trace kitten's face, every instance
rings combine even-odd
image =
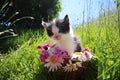
[[[67,15],[63,18],[65,19],[58,19],[52,20],[54,21],[49,23],[45,22],[42,22],[42,24],[46,29],[47,33],[49,37],[56,41],[57,41],[61,40],[66,37],[64,36],[70,32],[69,21],[68,15]]]

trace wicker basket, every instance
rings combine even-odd
[[[89,62],[90,61],[85,61],[87,62],[82,62],[82,67],[78,67],[78,70],[70,72],[66,72],[62,69],[64,68],[58,70],[52,73],[54,74],[59,78],[56,80],[67,80],[65,79],[69,80],[77,80],[85,69],[86,69]],[[69,61],[70,57],[68,57],[63,60],[65,60],[63,64],[61,65],[65,66]],[[74,59],[72,59],[72,63],[79,62],[78,60]],[[68,78],[69,78],[70,79],[68,79]]]

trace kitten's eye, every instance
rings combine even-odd
[[[59,27],[64,27],[65,24],[61,23],[56,25]]]

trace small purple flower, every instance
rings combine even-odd
[[[46,51],[42,51],[42,54],[40,54],[40,59],[44,62],[46,62],[46,59],[51,55]]]
[[[58,47],[55,47],[54,54],[55,55],[57,56],[55,57],[60,57],[64,58],[64,57],[68,56],[68,52]]]
[[[49,43],[44,43],[43,45],[36,47],[39,49],[43,51],[46,50],[48,50],[48,46],[49,47],[53,45]]]
[[[89,48],[83,48],[82,50],[83,54],[85,51],[89,51]]]
[[[82,48],[82,53],[89,59],[90,59],[94,56],[93,55],[90,51],[89,53],[89,48],[84,48],[83,50]]]

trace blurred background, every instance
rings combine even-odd
[[[72,26],[76,26],[83,23],[84,22],[89,22],[89,21],[97,19],[100,15],[104,14],[108,11],[117,10],[117,0],[80,0],[82,1],[78,0],[73,1],[75,0],[69,0],[69,2],[66,0],[62,0],[61,3],[62,10],[59,12],[59,17],[62,18],[64,18],[62,17],[66,14],[68,14],[70,18],[70,22]]]

